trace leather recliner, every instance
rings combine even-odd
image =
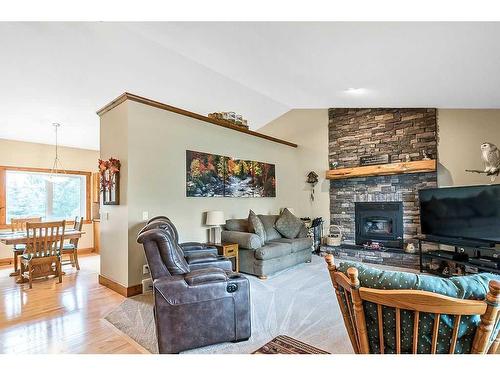
[[[155,222],[165,222],[169,226],[168,230],[169,229],[174,237],[175,240],[183,250],[184,254],[187,255],[194,252],[199,253],[204,252],[217,254],[217,249],[212,246],[198,242],[189,242],[179,243],[179,235],[177,229],[173,223],[168,217],[164,216],[156,216],[147,221],[147,225],[151,224]]]
[[[234,342],[246,340],[251,336],[250,291],[248,280],[239,274],[219,268],[210,267],[193,270],[184,257],[182,250],[168,232],[159,228],[143,231],[136,240],[143,245],[153,280],[154,313],[159,353],[175,353],[208,345],[230,341]]]
[[[148,222],[148,224],[139,231],[138,236],[147,231],[153,229],[160,229],[165,231],[172,237],[175,244],[179,246],[186,261],[193,270],[196,269],[210,267],[215,267],[230,271],[232,270],[232,265],[231,261],[224,257],[218,255],[217,249],[213,247],[209,247],[202,244],[204,247],[197,250],[192,249],[186,252],[178,242],[178,237],[174,235],[176,232],[171,228],[175,228],[171,222],[168,220],[157,220]]]

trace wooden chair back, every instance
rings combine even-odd
[[[13,232],[26,231],[26,223],[39,223],[43,220],[42,219],[41,217],[27,217],[23,218],[11,218],[11,229]]]
[[[83,226],[83,217],[80,217],[76,216],[74,222],[73,229],[77,231],[81,231]],[[79,240],[79,238],[73,238],[75,239],[70,239],[70,244],[74,245],[75,249],[77,248]]]
[[[434,314],[430,352],[435,355],[439,338],[439,326],[442,314],[453,317],[453,328],[450,344],[449,354],[455,354],[460,324],[464,316],[479,315],[482,319],[476,331],[472,345],[471,353],[484,353],[495,354],[500,343],[500,332],[493,341],[491,336],[494,329],[500,322],[500,281],[490,281],[488,294],[485,301],[464,300],[445,296],[431,292],[415,290],[383,290],[361,287],[358,278],[358,270],[352,267],[347,270],[347,276],[343,273],[337,271],[334,261],[333,256],[329,254],[325,258],[346,328],[355,353],[360,354],[371,354],[364,306],[364,302],[370,302],[376,305],[377,313],[378,334],[380,353],[384,355],[386,344],[384,333],[384,324],[383,309],[388,307],[395,309],[395,333],[396,353],[401,354],[401,310],[409,311],[413,313],[412,353],[417,355],[419,342],[419,327],[420,315],[426,313]]]
[[[27,240],[25,254],[31,254],[31,259],[49,257],[58,257],[62,252],[65,227],[65,221],[57,221],[59,222],[27,223],[26,222]]]

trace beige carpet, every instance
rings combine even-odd
[[[225,343],[192,350],[184,353],[233,353],[250,354],[277,336],[286,335],[331,353],[353,353],[334,293],[324,259],[318,256],[313,256],[312,263],[300,265],[277,274],[264,281],[252,276],[247,275],[251,285],[252,335],[248,341],[237,343]],[[106,316],[107,320],[150,352],[157,353],[157,347],[153,319],[153,299],[151,293],[127,299],[116,309]]]

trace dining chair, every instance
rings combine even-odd
[[[79,238],[69,239],[69,243],[63,244],[62,255],[69,255],[69,261],[64,261],[63,262],[61,258],[62,265],[70,264],[78,270],[80,270],[78,259],[78,246]],[[83,224],[83,217],[75,217],[73,229],[77,231],[81,231]]]
[[[56,222],[30,223],[26,223],[27,241],[25,252],[21,256],[21,267],[20,271],[22,279],[28,272],[29,284],[29,288],[32,289],[32,278],[45,277],[52,275],[57,276],[60,284],[62,281],[61,258],[61,254],[63,246],[65,226],[65,220]]]
[[[11,232],[24,232],[26,229],[26,223],[38,223],[42,221],[42,217],[27,217],[23,218],[11,218]],[[14,271],[9,276],[19,276],[19,263],[18,259],[20,255],[22,255],[26,247],[26,244],[18,244],[13,246]]]

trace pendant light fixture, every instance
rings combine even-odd
[[[52,126],[54,126],[55,134],[55,156],[52,168],[48,179],[53,182],[55,181],[60,177],[62,177],[61,174],[66,174],[66,172],[59,158],[58,147],[58,131],[61,126],[61,124],[57,123],[53,123]]]

